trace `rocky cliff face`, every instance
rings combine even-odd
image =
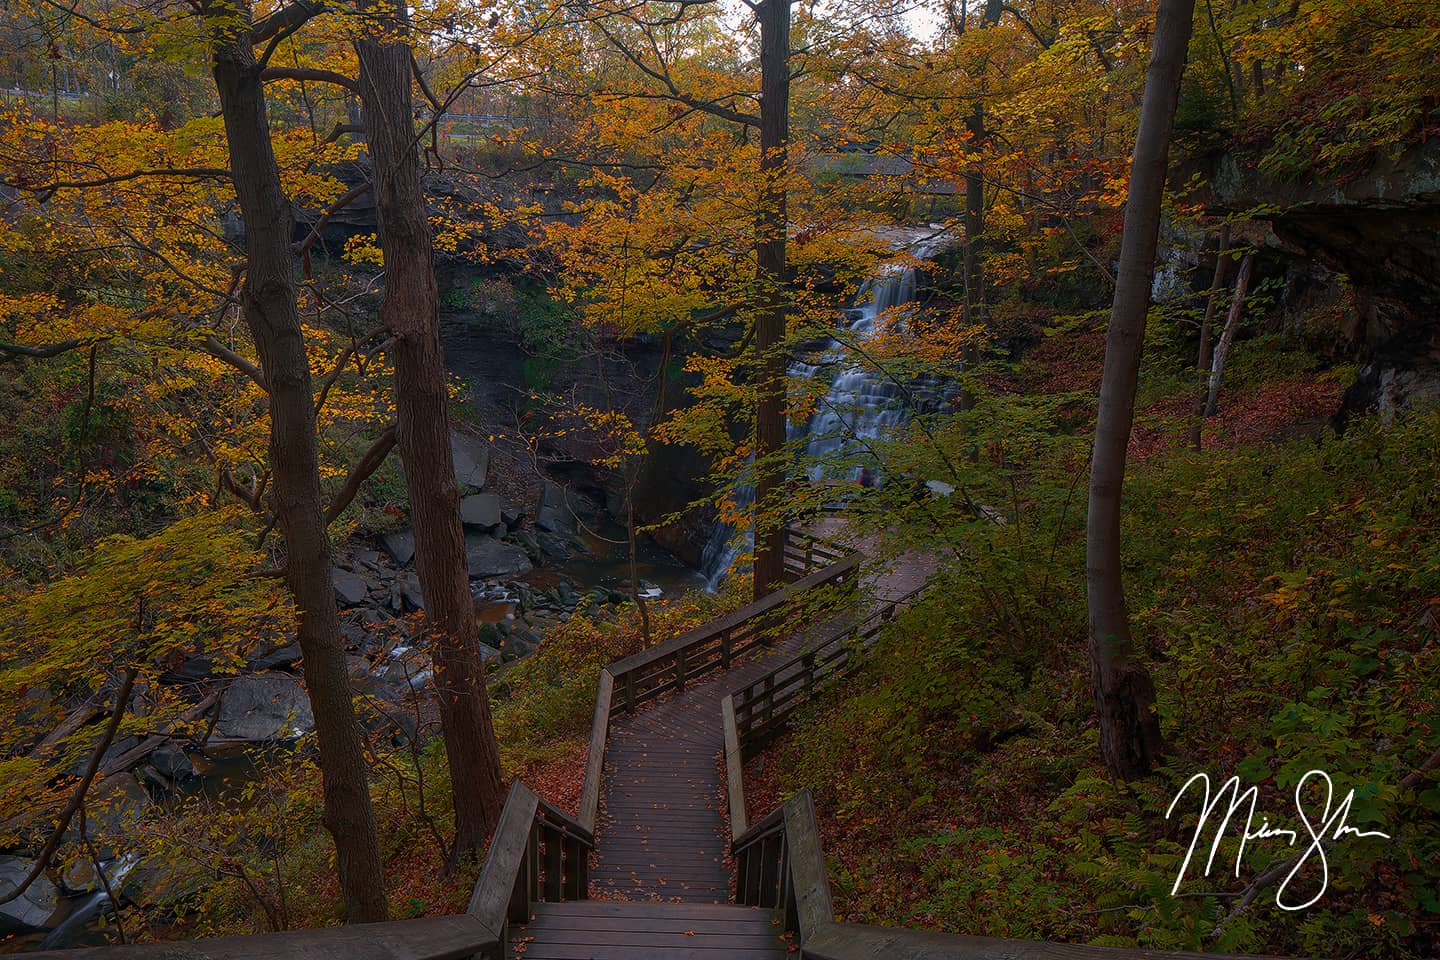
[[[1363,369],[1346,402],[1347,410],[1388,409],[1422,397],[1440,398],[1440,140],[1432,140],[1392,157],[1380,159],[1371,169],[1351,178],[1317,178],[1301,182],[1279,181],[1263,173],[1254,164],[1232,155],[1221,157],[1215,165],[1205,201],[1217,214],[1260,209],[1257,217],[1269,222],[1277,239],[1294,253],[1348,278],[1353,288],[1355,310],[1340,333],[1353,344]]]

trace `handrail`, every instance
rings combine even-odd
[[[602,668],[597,689],[596,701],[593,713],[585,776],[577,816],[578,823],[593,833],[596,823],[599,798],[603,777],[604,756],[608,737],[608,725],[613,695],[614,677],[608,668]]]
[[[732,839],[736,840],[747,832],[747,827],[743,783],[743,761],[736,723],[732,695],[726,695],[722,701],[722,727],[727,775],[727,790]]]
[[[526,919],[516,901],[528,858],[527,854],[539,803],[539,797],[521,782],[517,781],[512,784],[499,821],[494,831],[482,871],[473,890],[466,913],[503,932],[508,922],[522,922]]]
[[[858,554],[850,554],[788,585],[765,598],[646,650],[613,663],[608,667],[621,694],[612,701],[611,713],[632,712],[641,704],[670,691],[683,691],[687,682],[710,672],[728,668],[734,659],[766,644],[782,609],[807,592],[826,586],[856,581],[861,558]]]
[[[473,891],[467,912],[501,934],[502,947],[509,924],[523,924],[529,920],[531,903],[541,901],[554,902],[580,900],[588,898],[589,855],[595,846],[592,832],[540,797],[518,780],[512,784],[500,821],[496,826],[482,871]]]
[[[733,713],[739,751],[738,758],[742,763],[788,724],[789,716],[821,681],[852,672],[863,662],[855,652],[869,647],[882,629],[927,588],[927,584],[885,603],[858,622],[843,623],[799,654],[785,661],[741,688],[734,690],[728,699]]]

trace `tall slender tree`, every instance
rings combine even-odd
[[[392,338],[399,448],[406,475],[416,549],[415,562],[424,599],[436,672],[438,705],[449,764],[456,819],[457,851],[479,851],[498,818],[505,799],[498,749],[489,708],[469,580],[450,440],[449,394],[439,329],[439,301],[428,207],[423,193],[412,102],[412,61],[407,4],[361,4],[368,17],[366,35],[357,40],[359,82],[378,213],[378,231],[385,262],[385,287],[379,315]]]
[[[380,921],[387,917],[380,856],[364,758],[340,634],[332,577],[332,553],[319,481],[315,405],[310,368],[296,302],[293,216],[290,201],[283,188],[270,136],[261,69],[253,50],[252,11],[248,0],[212,0],[203,8],[212,47],[212,68],[229,146],[231,174],[244,224],[247,259],[242,293],[243,315],[254,339],[269,396],[273,507],[285,544],[285,579],[299,610],[298,638],[319,747],[324,799],[324,823],[334,840],[347,917],[354,922]]]
[[[1087,582],[1092,682],[1099,724],[1102,756],[1112,775],[1131,779],[1151,771],[1163,751],[1163,744],[1155,702],[1155,687],[1147,669],[1135,656],[1122,578],[1121,507],[1127,452],[1154,267],[1173,122],[1192,28],[1194,0],[1160,0],[1133,158],[1114,301],[1108,330],[1090,479],[1087,530]]]
[[[784,532],[782,520],[786,481],[785,345],[788,309],[786,248],[788,219],[785,179],[788,165],[790,73],[790,0],[764,0],[753,7],[761,30],[761,87],[759,129],[761,191],[757,227],[757,310],[755,318],[755,345],[760,365],[756,423],[754,553],[753,596],[758,601],[782,585],[784,570]]]

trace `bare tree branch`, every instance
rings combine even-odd
[[[380,467],[396,443],[396,427],[392,424],[386,428],[351,470],[335,499],[326,511],[325,520],[327,524],[334,521],[353,500],[362,484]]]
[[[246,375],[268,394],[268,384],[263,371],[257,366],[223,344],[212,334],[208,334],[198,344],[203,351],[223,361]]]
[[[354,79],[334,71],[314,68],[284,67],[266,67],[261,73],[262,80],[283,80],[310,81],[328,83],[340,86],[352,92],[358,92],[358,84]]]

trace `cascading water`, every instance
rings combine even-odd
[[[791,378],[813,379],[841,367],[813,415],[806,421],[789,423],[787,439],[795,446],[804,438],[809,477],[813,481],[836,476],[835,456],[863,441],[883,438],[910,417],[896,385],[831,338],[818,363],[795,361],[787,368]],[[886,311],[916,301],[921,273],[913,266],[889,268],[864,283],[857,295],[856,306],[840,313],[852,341],[863,341],[874,335],[877,319]],[[751,540],[748,532],[741,542],[730,524],[717,521],[701,554],[701,571],[711,591],[724,579],[737,555],[748,550]],[[753,485],[737,486],[732,494],[739,508],[753,503]],[[933,240],[914,245],[910,253],[923,260],[935,252],[939,241]],[[846,479],[856,479],[860,467],[846,468]]]

